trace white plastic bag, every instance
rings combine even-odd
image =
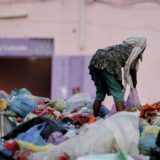
[[[140,99],[139,98],[137,89],[135,88],[131,89],[131,87],[128,95],[128,96],[124,102],[124,105],[125,109],[133,107],[136,107],[141,105]],[[109,114],[107,115],[109,116],[115,114],[117,111],[115,103],[114,103]]]
[[[138,94],[137,89],[135,88],[131,89],[133,88],[130,88],[130,91],[126,101],[125,102],[125,106],[126,108],[131,107],[135,107],[141,105]]]
[[[69,103],[73,103],[84,102],[92,102],[91,97],[86,93],[78,93],[74,95],[69,98],[68,101]]]
[[[139,121],[138,114],[134,113],[122,112],[120,112],[104,120],[100,120],[96,122],[92,125],[88,125],[79,135],[65,142],[64,142],[57,146],[53,146],[48,152],[33,154],[30,156],[30,160],[38,160],[41,156],[41,160],[56,160],[56,158],[65,153],[69,156],[71,160],[89,154],[94,154],[113,153],[118,152],[116,151],[121,150],[126,153],[133,155],[138,155],[138,151],[139,133],[138,129]]]
[[[134,160],[131,156],[127,155],[126,154],[122,152],[118,152],[117,154],[104,154],[90,155],[85,156],[81,157],[80,157],[76,160]]]

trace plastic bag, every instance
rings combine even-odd
[[[4,100],[0,98],[0,109],[3,110],[7,109],[7,104]]]
[[[45,140],[47,140],[49,136],[52,132],[59,131],[63,133],[64,135],[67,131],[60,123],[53,119],[50,119],[46,117],[42,117],[40,116],[38,117],[32,118],[32,119],[25,122],[19,125],[14,129],[8,133],[4,136],[3,135],[3,139],[8,140],[12,138],[18,137],[16,136],[19,134],[25,132],[30,129],[34,126],[40,124],[44,122],[46,122],[46,125],[44,129],[42,130],[41,135]]]
[[[10,95],[8,95],[5,91],[1,90],[0,91],[0,98],[6,99],[10,99]]]
[[[63,100],[58,100],[54,102],[54,106],[55,110],[59,111],[60,112],[64,111],[63,110],[68,108],[65,101]]]
[[[92,102],[92,100],[90,96],[86,93],[79,93],[75,94],[68,99],[68,102],[71,103],[85,102]]]
[[[67,110],[64,110],[63,114],[65,114],[69,113],[74,110],[77,109],[75,110],[79,111],[84,107],[86,107],[88,111],[86,111],[90,114],[92,114],[92,110],[93,104],[90,96],[86,93],[78,93],[73,95],[67,100],[67,104],[68,108]]]
[[[40,134],[41,132],[44,128],[46,124],[45,122],[37,125],[36,125],[28,130],[27,132],[24,132],[18,135],[15,139],[31,143],[37,145],[46,145],[47,143],[42,137]]]
[[[10,102],[10,97],[11,99],[10,95],[8,95],[5,91],[1,90],[0,91],[0,100],[6,104],[7,106]],[[5,108],[6,108],[6,107],[5,106]]]
[[[10,96],[11,94],[11,97],[15,96],[19,96],[22,95],[20,96],[27,95],[32,95],[30,91],[29,92],[26,88],[23,88],[19,89],[18,90],[16,89],[12,90]]]
[[[81,156],[83,156],[87,154],[94,154],[113,153],[118,151],[121,150],[126,153],[133,155],[138,155],[139,153],[138,149],[139,137],[139,133],[138,129],[139,121],[138,114],[125,112],[120,112],[106,119],[102,119],[95,122],[94,124],[90,125],[86,125],[86,126],[85,130],[80,132],[80,134],[56,146],[53,146],[48,152],[44,152],[41,154],[33,154],[31,155],[30,160],[37,160],[39,156],[39,158],[47,160],[51,160],[55,159],[60,156],[65,152],[71,159],[75,159]]]
[[[160,127],[159,126],[151,125],[146,125],[144,128],[142,133],[141,134],[142,137],[152,134],[156,136],[157,136],[160,130]]]
[[[69,139],[69,138],[64,135],[60,132],[56,131],[57,132],[54,132],[50,135],[48,139],[48,143],[53,143],[51,144],[57,145]]]
[[[103,154],[93,155],[89,155],[82,157],[80,157],[76,160],[133,160],[135,159],[131,158],[132,157],[120,151],[116,154]]]
[[[140,151],[146,154],[149,154],[151,148],[156,148],[157,147],[155,143],[156,141],[156,136],[152,134],[145,136],[140,138],[139,143],[139,147]]]
[[[38,108],[38,107],[34,100],[30,99],[26,97],[21,96],[17,96],[13,98],[10,104],[9,109],[10,110],[13,112],[14,112],[18,114],[23,117],[27,116],[27,114]]]
[[[124,105],[125,109],[132,107],[135,107],[141,105],[139,98],[138,93],[136,88],[132,89],[130,87],[130,91],[129,94],[127,98],[124,102]],[[109,116],[117,112],[115,103],[114,103],[109,114],[107,115]]]
[[[138,93],[136,88],[132,89],[130,87],[130,92],[126,101],[125,102],[125,108],[131,107],[135,107],[141,105],[139,98]]]
[[[43,146],[39,146],[26,142],[17,140],[15,141],[19,144],[20,148],[25,148],[31,150],[35,152],[40,152],[49,150],[49,149],[52,145],[53,144],[48,144]]]

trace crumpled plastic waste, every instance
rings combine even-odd
[[[30,160],[36,160],[41,157],[41,159],[50,160],[56,159],[57,158],[65,153],[71,158],[71,160],[87,154],[98,154],[116,152],[119,150],[121,150],[126,153],[133,155],[139,155],[138,145],[139,143],[139,131],[137,130],[139,123],[139,115],[138,115],[134,113],[123,112],[113,115],[113,116],[103,120],[103,119],[100,120],[91,125],[88,125],[88,129],[85,130],[75,137],[68,140],[56,146],[53,146],[48,152],[44,152],[40,154],[37,153],[30,155]]]
[[[76,160],[134,160],[132,157],[120,151],[115,154],[105,154],[93,155],[89,155],[81,157],[80,157]]]
[[[62,111],[66,109],[69,107],[65,104],[67,103],[63,100],[58,100],[52,103],[48,103],[47,105],[54,108],[56,110],[60,112],[64,112]]]
[[[7,107],[7,103],[3,100],[5,99],[0,99],[0,109],[5,110]]]
[[[69,139],[68,137],[64,135],[60,132],[53,132],[49,137],[48,139],[48,143],[53,143],[51,144],[57,145]]]
[[[155,140],[156,142],[156,136],[152,134],[150,134],[143,137],[140,137],[139,144],[139,148],[141,152],[142,153],[147,155],[148,154],[149,154],[151,148],[156,148]]]
[[[141,134],[142,137],[152,134],[156,136],[157,136],[160,130],[160,127],[158,126],[152,125],[149,125],[145,126],[142,133]]]
[[[18,114],[23,117],[27,116],[27,114],[38,108],[38,107],[34,100],[30,99],[26,97],[20,96],[16,96],[15,98],[14,96],[9,106],[9,110]]]
[[[3,147],[9,151],[14,152],[20,149],[19,144],[14,140],[8,140],[10,141],[6,141],[3,145]]]
[[[30,95],[32,95],[32,93],[28,90],[26,88],[22,88],[20,89],[16,89],[12,90],[10,95],[12,96],[10,97],[17,96]]]
[[[31,143],[26,142],[18,140],[15,141],[19,144],[20,148],[25,148],[33,151],[34,152],[40,152],[49,150],[49,149],[52,145],[53,144],[49,144],[42,146],[38,146]]]
[[[42,124],[39,124],[32,127],[28,130],[25,132],[19,134],[19,135],[14,139],[19,140],[31,143],[37,145],[42,146],[47,144],[47,142],[42,138],[41,133],[44,128],[45,128],[46,124],[44,121]]]

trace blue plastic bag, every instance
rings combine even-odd
[[[139,144],[139,149],[144,152],[149,153],[151,148],[156,148],[157,147],[155,143],[156,141],[156,136],[152,134],[150,134],[144,137],[140,137]]]
[[[40,134],[45,127],[46,125],[45,121],[44,123],[39,124],[34,126],[27,131],[22,133],[18,135],[15,139],[31,143],[35,145],[42,146],[42,145],[46,145],[47,143],[42,137]]]
[[[29,113],[38,108],[38,107],[35,101],[32,99],[25,97],[21,96],[17,96],[15,97],[14,97],[10,104],[9,109],[10,110],[13,112],[17,113],[18,114],[23,117],[24,117]]]
[[[27,95],[32,95],[30,91],[29,92],[26,88],[23,88],[19,89],[18,90],[16,89],[12,90],[11,94],[9,94],[13,97],[14,96]]]

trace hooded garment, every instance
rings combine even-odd
[[[125,41],[124,39],[123,43],[126,44],[133,46],[132,52],[131,53],[129,57],[126,62],[125,66],[124,67],[124,82],[125,86],[124,86],[126,90],[127,85],[129,85],[132,89],[133,87],[134,89],[133,84],[130,72],[130,68],[131,64],[133,61],[134,60],[139,56],[146,47],[147,43],[146,37],[140,36],[130,36],[132,37],[128,37]],[[136,71],[138,71],[139,64],[139,60],[136,66]]]

